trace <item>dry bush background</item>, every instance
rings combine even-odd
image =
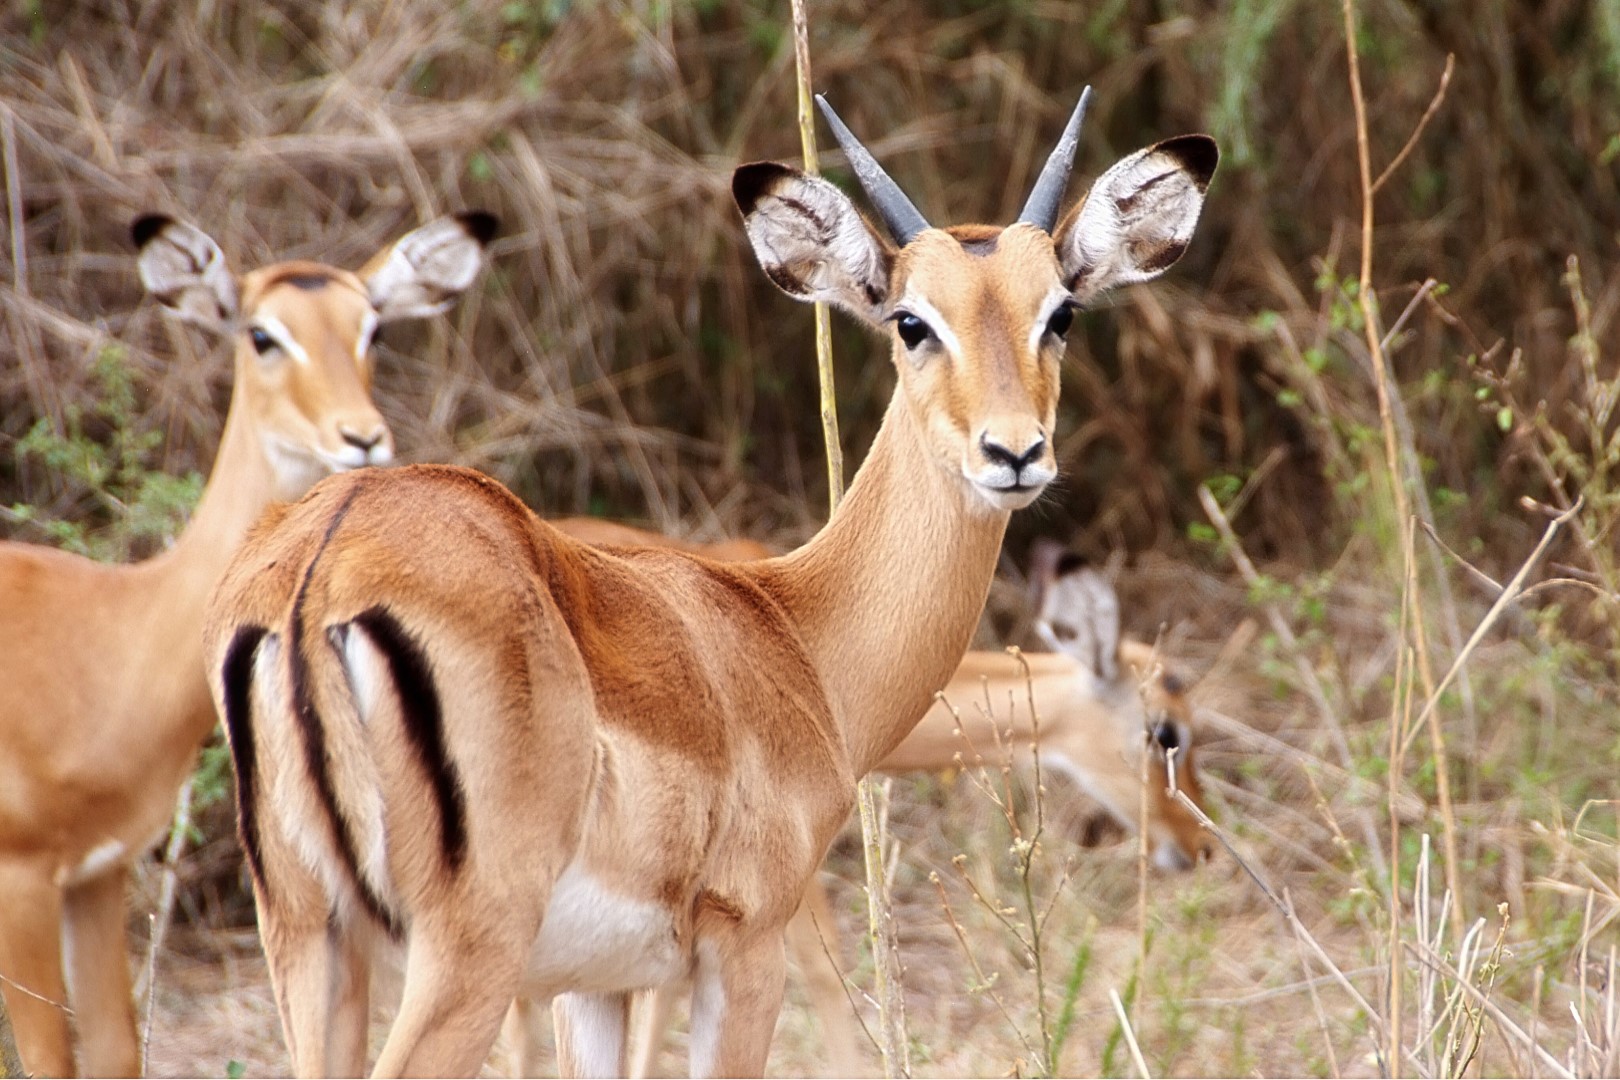
[[[123,343],[136,398],[116,422],[157,434],[152,471],[207,470],[229,386],[223,349],[162,319],[139,295],[126,229],[136,213],[160,209],[202,225],[241,267],[290,256],[357,265],[391,237],[442,211],[484,206],[505,220],[491,272],[448,321],[387,330],[377,390],[405,457],[487,468],[545,513],[604,513],[703,538],[743,533],[791,543],[812,531],[824,505],[809,315],[779,297],[753,266],[726,190],[737,161],[797,155],[787,7],[748,0],[285,3],[17,0],[0,17],[0,116],[8,287],[0,291],[0,500],[95,529],[116,527],[121,511],[16,446],[41,417],[59,429],[105,394],[92,362],[109,340]],[[1226,153],[1192,252],[1165,282],[1124,294],[1073,332],[1059,435],[1064,480],[1008,534],[1009,581],[1032,537],[1052,534],[1099,558],[1124,551],[1127,620],[1205,678],[1205,760],[1222,820],[1368,1000],[1364,1010],[1302,956],[1293,934],[1230,859],[1151,888],[1140,936],[1130,846],[1086,854],[1050,938],[1065,958],[1092,949],[1061,1069],[1129,1071],[1106,996],[1148,955],[1130,1009],[1151,1070],[1181,1073],[1366,1073],[1387,1002],[1389,853],[1401,850],[1402,934],[1414,934],[1412,869],[1422,834],[1439,835],[1434,759],[1419,751],[1392,777],[1385,757],[1404,580],[1354,293],[1360,195],[1339,5],[1287,0],[1025,0],[1005,4],[812,2],[815,79],[929,215],[941,221],[1009,219],[1083,81],[1097,86],[1078,171],[1088,176],[1143,142],[1187,130],[1212,130]],[[1612,921],[1620,905],[1610,808],[1579,814],[1589,799],[1612,799],[1620,736],[1616,712],[1614,417],[1604,407],[1620,334],[1620,2],[1497,0],[1469,5],[1369,0],[1360,35],[1375,172],[1402,148],[1453,54],[1456,77],[1426,133],[1378,197],[1375,281],[1386,327],[1435,278],[1390,346],[1424,514],[1455,552],[1499,582],[1515,571],[1546,524],[1521,498],[1558,507],[1585,493],[1583,527],[1563,531],[1541,570],[1588,583],[1538,591],[1487,634],[1462,688],[1441,699],[1467,914],[1513,912],[1493,998],[1557,1058],[1589,1072],[1613,1067]],[[917,1059],[928,1072],[1005,1072],[1027,1057],[1005,1018],[978,994],[925,875],[961,851],[993,868],[1007,839],[981,799],[922,780],[897,798],[898,885]],[[183,909],[200,934],[166,962],[154,1066],[180,1072],[283,1066],[259,986],[226,811],[215,807],[205,843],[183,865]],[[1420,536],[1435,667],[1443,672],[1495,593]],[[871,437],[890,385],[880,345],[835,320],[842,421],[855,456]],[[1245,585],[1200,509],[1198,484],[1212,488],[1265,577]],[[782,1072],[815,1067],[814,1026],[790,1012],[775,1060]],[[1541,1069],[1488,1019],[1479,1071]],[[969,938],[1011,985],[1026,976],[992,925],[971,923]],[[998,592],[987,640],[1016,623],[1016,588]],[[236,997],[193,1001],[227,963]],[[1579,259],[1584,319],[1565,279],[1569,257]],[[1410,1042],[1419,960],[1406,953]],[[1278,640],[1262,605],[1274,605],[1298,641]],[[839,852],[833,870],[857,878],[858,860]],[[45,540],[39,526],[16,522],[16,539]],[[1075,853],[1052,837],[1054,868]]]

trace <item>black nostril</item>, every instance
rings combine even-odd
[[[383,437],[383,433],[379,431],[369,436],[365,436],[346,429],[341,431],[341,436],[346,443],[364,451],[369,451],[380,443]]]
[[[1035,462],[1044,450],[1046,442],[1044,436],[1039,436],[1026,450],[1022,455],[1016,454],[999,443],[993,442],[985,435],[981,435],[981,448],[985,455],[993,462],[1006,465],[1013,469],[1015,473]]]

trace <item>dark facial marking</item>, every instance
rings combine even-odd
[[[1058,577],[1064,577],[1088,566],[1088,561],[1083,555],[1070,551],[1066,551],[1059,557],[1056,567],[1056,573]]]

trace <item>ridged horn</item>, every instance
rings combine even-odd
[[[1051,153],[1017,220],[1034,225],[1050,234],[1056,224],[1061,201],[1064,196],[1078,147],[1079,134],[1092,89],[1088,85],[1083,91],[1076,107],[1056,146]]]
[[[814,98],[869,200],[898,244],[904,246],[919,233],[931,226],[899,187],[840,119],[822,94]]]

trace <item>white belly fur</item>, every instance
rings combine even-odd
[[[604,887],[576,864],[570,865],[557,881],[539,934],[530,953],[524,989],[538,998],[571,991],[611,993],[659,985],[685,975],[690,961],[677,942],[673,917],[661,905],[624,896]]]

